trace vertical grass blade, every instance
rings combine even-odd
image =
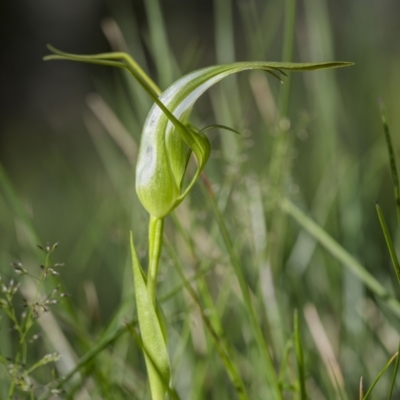
[[[282,61],[286,62],[290,62],[293,58],[294,41],[294,37],[296,14],[296,6],[297,0],[286,0],[285,5],[285,12],[284,35],[284,42],[282,54]],[[278,106],[280,114],[280,118],[287,117],[289,105],[290,92],[291,88],[291,76],[288,76],[286,80],[285,79],[285,84],[280,94]]]
[[[384,216],[380,207],[379,204],[376,204],[376,208],[378,216],[381,226],[385,239],[390,255],[392,262],[399,283],[400,285],[400,267],[399,263],[391,236],[387,227],[386,220],[385,222]]]
[[[392,399],[393,391],[397,374],[400,360],[399,356],[397,356],[394,368],[393,374],[390,391],[388,396],[388,400],[390,400]],[[400,351],[400,342],[399,344],[397,354],[398,355]]]
[[[366,393],[363,398],[363,400],[367,400],[367,399],[378,382],[384,373],[395,359],[398,358],[398,354],[396,351],[396,354],[394,354],[383,368],[379,373]]]
[[[298,318],[298,312],[299,311],[295,310],[294,315],[294,340],[296,352],[298,371],[299,376],[300,396],[300,400],[307,400],[307,395],[305,381],[305,370],[304,363],[303,352],[300,334],[300,330]]]
[[[385,107],[382,101],[379,101],[380,105],[381,115],[383,126],[386,143],[389,156],[390,166],[391,173],[394,191],[395,200],[396,204],[397,217],[399,228],[400,226],[400,187],[397,166],[392,142],[389,128],[387,120],[386,112]]]
[[[146,9],[150,32],[150,39],[157,70],[157,73],[159,78],[160,86],[165,88],[167,86],[172,83],[174,77],[173,72],[174,68],[171,55],[170,47],[167,38],[166,28],[161,9],[161,5],[159,0],[147,0],[144,2]]]
[[[14,212],[22,221],[31,236],[33,241],[32,244],[33,247],[36,251],[36,243],[42,243],[34,227],[16,192],[10,180],[6,171],[0,162],[0,188],[4,193],[7,200],[14,211]]]
[[[363,377],[361,376],[359,384],[359,400],[363,400],[364,393],[363,382]]]
[[[216,59],[218,64],[226,64],[235,62],[235,33],[233,15],[233,0],[213,0],[214,7]],[[215,115],[218,122],[223,122],[231,125],[238,126],[242,114],[241,99],[239,94],[237,77],[231,76],[218,87],[214,91],[210,93]],[[235,163],[240,152],[241,140],[241,136],[231,135],[223,135],[221,138],[221,147],[225,160],[230,163]]]

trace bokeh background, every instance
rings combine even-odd
[[[268,197],[276,185],[358,260],[395,296],[400,294],[375,209],[375,201],[380,203],[394,239],[398,237],[393,189],[378,100],[385,103],[396,155],[399,155],[400,109],[399,89],[400,83],[400,2],[396,0],[305,0],[296,2],[293,62],[313,62],[337,60],[356,62],[353,67],[340,70],[292,74],[290,100],[282,116],[278,113],[283,84],[261,74],[247,72],[218,86],[200,100],[192,119],[199,126],[221,122],[244,133],[238,137],[226,132],[212,132],[213,156],[206,170],[223,208],[250,283],[270,317],[277,311],[280,334],[274,334],[274,322],[264,316],[279,356],[291,330],[293,308],[303,310],[310,304],[318,310],[345,378],[344,391],[354,399],[361,374],[370,382],[397,348],[400,325],[397,318],[350,272],[305,234],[292,219],[281,215]],[[127,244],[128,231],[133,228],[143,260],[146,256],[147,217],[134,192],[134,165],[141,128],[151,103],[130,78],[113,69],[68,62],[43,62],[48,42],[66,52],[90,54],[120,49],[129,52],[163,89],[183,74],[206,65],[244,60],[283,60],[285,0],[216,0],[110,1],[20,0],[0,3],[0,273],[5,279],[14,276],[9,262],[20,259],[32,272],[42,261],[35,244],[61,242],[53,258],[66,264],[59,278],[71,297],[69,303],[92,343],[132,289]],[[224,271],[230,269],[201,190],[197,187],[178,218],[189,232],[199,232],[200,259],[217,263]],[[245,374],[253,370],[245,363],[256,356],[245,328],[245,318],[228,292],[221,314],[230,340],[240,350]],[[334,398],[332,386],[312,337],[304,321],[305,354],[315,398]],[[189,356],[175,365],[183,378],[176,384],[189,399],[198,356],[204,359],[209,353],[195,337]],[[196,398],[230,398],[226,376],[218,393],[214,383],[222,372],[215,366]],[[183,296],[165,307],[175,329],[172,341],[179,350],[179,310],[190,319],[192,310]],[[190,272],[194,264],[171,221],[167,221],[167,235],[174,239]],[[60,325],[80,357],[87,348],[64,319]],[[162,271],[161,293],[180,280],[165,267]],[[273,282],[275,307],[263,298],[261,287]],[[223,278],[219,275],[209,283],[214,297],[219,298]],[[3,333],[2,352],[11,349],[12,338]],[[135,372],[136,353],[125,352]],[[389,378],[378,386],[381,395],[387,392]],[[216,242],[217,254],[210,253],[208,240]],[[290,138],[280,147],[276,144],[283,134]],[[263,398],[250,377],[254,389],[253,398]],[[139,377],[144,381],[144,368],[141,360]],[[260,219],[264,228],[256,228]]]

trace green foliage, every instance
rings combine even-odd
[[[384,239],[389,237],[395,255],[398,246],[388,160],[375,100],[379,93],[385,100],[391,121],[391,159],[396,159],[398,120],[397,65],[395,46],[388,36],[392,3],[376,10],[352,1],[346,3],[346,13],[324,0],[305,0],[301,19],[296,16],[296,0],[241,1],[215,0],[215,26],[209,30],[200,16],[183,27],[170,9],[165,20],[158,0],[145,1],[148,31],[120,1],[108,5],[116,18],[107,34],[113,52],[100,55],[98,59],[63,54],[51,56],[117,67],[125,71],[89,68],[96,93],[88,97],[89,109],[81,108],[78,114],[52,115],[50,134],[42,142],[47,127],[16,121],[6,126],[8,134],[0,167],[0,266],[3,280],[9,282],[9,263],[18,256],[29,274],[38,260],[36,244],[52,237],[62,243],[57,253],[67,263],[61,280],[72,296],[51,309],[52,325],[43,318],[35,319],[30,332],[40,331],[43,338],[27,349],[27,361],[18,372],[27,371],[47,354],[59,353],[62,357],[54,364],[43,365],[30,373],[34,397],[42,400],[50,398],[150,399],[146,366],[152,363],[142,336],[137,333],[150,321],[159,326],[156,344],[169,351],[171,376],[168,383],[155,366],[152,387],[161,384],[170,398],[222,400],[280,398],[340,399],[357,398],[360,375],[374,398],[398,398],[397,357],[385,373],[379,373],[398,348],[399,316],[398,286]],[[149,195],[143,197],[152,213],[161,216],[173,209],[171,216],[165,219],[165,250],[156,244],[148,254],[147,217],[135,194],[134,166],[143,149],[138,143],[152,97],[154,102],[162,92],[149,76],[164,88],[186,73],[214,63],[232,64],[237,60],[332,60],[337,58],[356,60],[356,68],[286,76],[273,69],[284,84],[257,71],[227,77],[213,88],[175,125],[159,113],[182,150],[167,167],[171,185],[164,209],[156,209]],[[136,301],[127,236],[132,229],[139,263],[149,269],[135,274],[152,316],[147,320],[139,317]],[[6,316],[0,322],[0,350],[5,357],[16,352],[17,335]],[[208,179],[200,180],[185,193],[201,168],[188,161],[192,146],[203,159]],[[7,398],[11,381],[6,368],[0,368],[0,398]],[[385,213],[388,236],[382,234],[373,203],[378,202]],[[40,298],[54,289],[50,277],[43,281]],[[229,125],[240,134],[216,135],[209,127],[219,131]],[[150,243],[163,241],[162,229],[151,230]],[[193,36],[197,21],[201,26],[202,47]],[[298,323],[293,337],[292,310],[298,309]],[[215,34],[216,56],[207,42]],[[175,146],[164,150],[168,163]],[[17,292],[13,307],[18,310],[21,302]],[[211,155],[206,154],[206,138],[212,145]],[[15,387],[16,396],[32,395]],[[195,143],[208,130],[204,143]],[[141,67],[120,50],[133,55]],[[24,289],[26,275],[18,278]],[[18,140],[23,129],[26,133],[22,142]],[[82,114],[85,129],[78,126]],[[163,331],[165,315],[168,336]],[[186,199],[176,208],[183,193]],[[54,134],[65,129],[69,135]],[[309,317],[310,303],[315,312]],[[131,79],[132,70],[139,83]]]

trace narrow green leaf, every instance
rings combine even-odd
[[[290,354],[293,348],[293,334],[287,341],[284,348],[283,355],[280,367],[279,376],[279,382],[280,386],[284,386],[285,379],[285,375],[286,375],[288,369],[289,361]]]
[[[157,374],[158,374],[159,380],[163,382],[165,388],[172,400],[179,400],[179,397],[174,388],[169,387],[169,383],[164,378],[161,373],[158,369],[156,365],[152,360],[148,352],[145,347],[144,347],[142,338],[140,337],[132,326],[127,326],[127,328],[129,332],[134,339],[138,346],[147,357],[152,364]],[[158,397],[154,397],[154,394],[152,400],[155,399],[159,400],[158,399]],[[162,397],[163,400],[166,397]]]
[[[398,356],[400,352],[400,341],[399,343],[396,360],[393,373],[392,379],[391,386],[388,398],[388,400],[391,400],[395,383],[398,370],[399,366],[400,357]]]
[[[376,202],[376,208],[378,216],[381,226],[385,239],[390,255],[392,262],[399,283],[400,285],[400,266],[396,253],[392,239],[388,229],[387,226],[384,216],[380,207]]]
[[[291,61],[293,58],[294,41],[295,35],[296,6],[297,0],[285,0],[285,13],[284,36],[284,42],[283,47],[282,60],[286,62]],[[280,118],[284,118],[287,117],[291,87],[291,77],[289,76],[287,84],[280,93],[278,107]]]
[[[305,383],[305,372],[303,355],[303,351],[301,341],[299,324],[298,317],[298,313],[295,309],[294,316],[294,340],[296,352],[297,361],[299,377],[300,392],[300,396],[301,400],[307,400],[307,395]]]
[[[165,87],[172,82],[175,68],[173,61],[171,48],[170,48],[165,20],[161,6],[161,0],[148,0],[143,2],[146,10],[152,54],[154,59],[160,84]]]
[[[24,225],[36,243],[36,244],[42,242],[34,227],[31,220],[28,215],[28,214],[24,208],[6,171],[2,164],[0,162],[0,188],[4,193],[5,197],[9,203],[12,208],[14,213],[23,221]],[[33,243],[33,244],[37,250],[35,243]]]
[[[391,364],[398,356],[398,353],[397,353],[395,354],[394,354],[383,368],[379,373],[366,393],[363,398],[363,400],[366,400],[369,396],[375,386],[378,382],[381,377]]]
[[[389,127],[387,121],[386,112],[385,107],[382,101],[380,101],[381,116],[382,120],[385,137],[389,156],[390,166],[395,198],[397,215],[398,223],[400,228],[400,187],[395,155],[392,143]]]
[[[363,377],[361,376],[359,384],[359,400],[363,400],[364,393],[363,382]]]
[[[164,382],[169,382],[170,378],[170,365],[166,346],[158,318],[147,290],[146,284],[143,278],[140,265],[134,246],[132,231],[130,237],[130,243],[132,258],[136,302],[139,325],[141,333],[143,345],[146,351],[145,356],[146,364],[148,372],[153,400],[163,400],[167,389]]]

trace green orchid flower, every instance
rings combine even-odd
[[[162,245],[163,219],[173,211],[185,198],[203,170],[210,155],[210,143],[204,133],[209,127],[200,130],[190,125],[190,114],[197,99],[209,88],[227,76],[246,70],[262,70],[277,78],[286,71],[305,71],[332,68],[346,67],[353,64],[348,62],[313,63],[243,62],[213,66],[197,70],[181,78],[162,93],[157,86],[131,57],[124,53],[108,53],[85,56],[65,53],[48,46],[54,55],[47,56],[44,60],[62,59],[116,67],[127,69],[154,101],[143,128],[136,170],[136,190],[141,203],[150,214],[149,237],[149,264],[146,277],[138,260],[131,235],[131,248],[137,312],[153,400],[164,400],[164,396],[167,391],[172,398],[176,398],[175,392],[169,386],[171,372],[166,344],[165,324],[162,317],[162,311],[156,300],[156,287],[159,261]],[[185,188],[184,184],[188,163],[193,152],[197,162],[197,170]],[[233,130],[226,127],[218,126],[226,129]]]

